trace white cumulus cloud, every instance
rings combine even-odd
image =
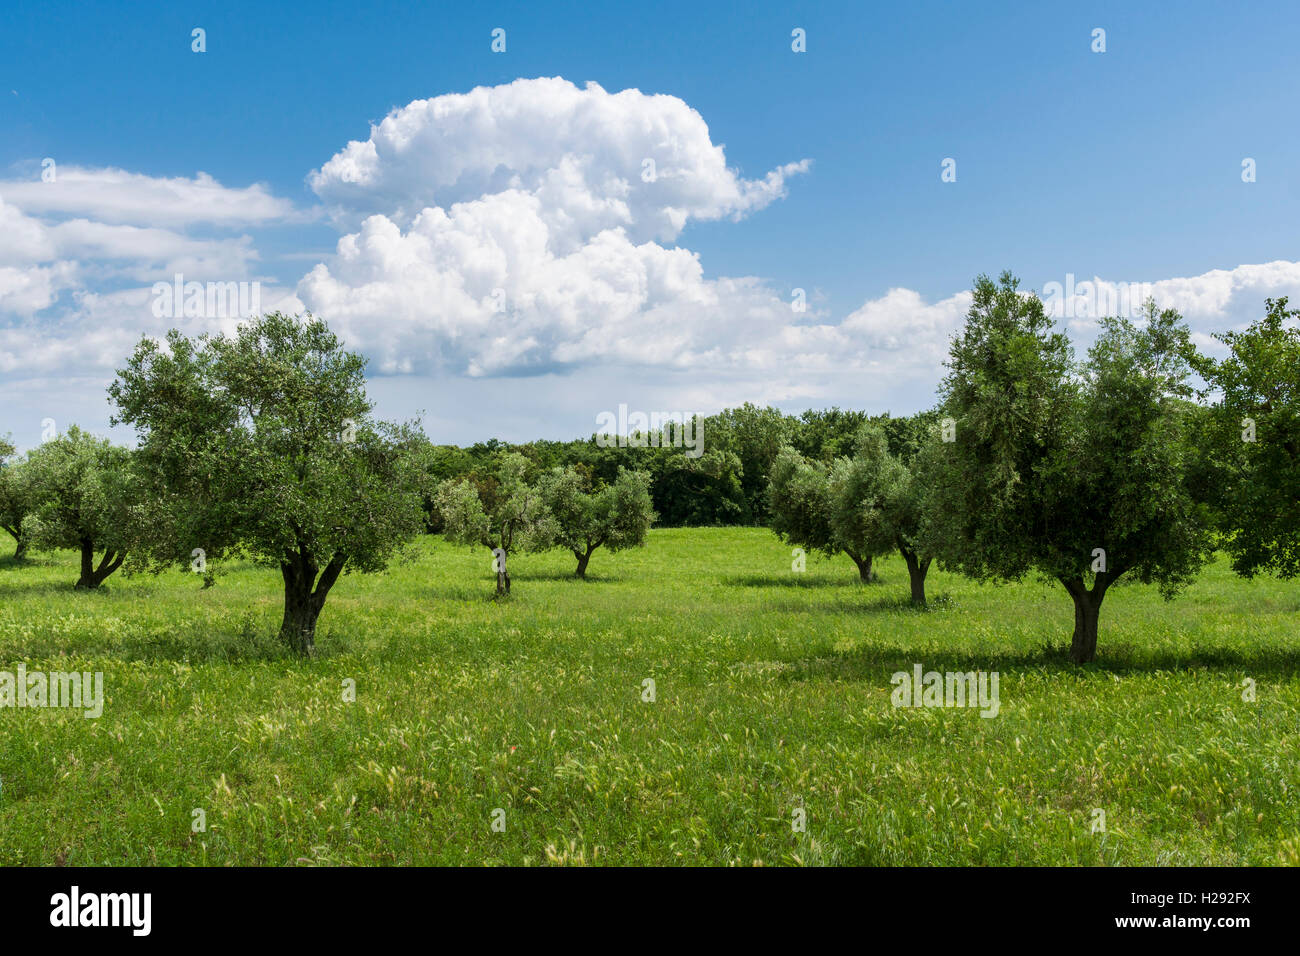
[[[704,119],[679,98],[631,89],[611,94],[592,82],[581,88],[563,78],[539,78],[414,101],[373,126],[366,141],[353,141],[308,177],[312,188],[335,215],[355,221],[377,211],[404,225],[428,207],[449,208],[456,203],[513,190],[535,196],[552,243],[562,251],[608,228],[623,227],[634,242],[675,239],[690,219],[711,220],[752,212],[785,195],[787,177],[808,170],[808,159],[787,164],[751,181],[727,166],[722,146],[713,143]]]
[[[751,339],[779,333],[791,313],[772,291],[751,280],[707,279],[694,252],[664,244],[675,240],[689,221],[743,216],[785,195],[787,178],[810,167],[807,160],[789,163],[750,181],[728,166],[702,117],[678,98],[629,90],[611,94],[592,82],[581,88],[565,80],[543,78],[420,100],[398,109],[311,174],[309,183],[340,223],[357,229],[340,239],[335,257],[315,267],[299,284],[299,296],[310,309],[338,325],[386,371],[420,371],[438,367],[465,374],[530,373],[602,361],[671,366],[737,362]]]

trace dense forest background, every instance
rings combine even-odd
[[[594,487],[614,482],[620,467],[650,472],[651,494],[659,526],[765,525],[768,521],[766,497],[770,467],[783,445],[791,445],[806,458],[826,463],[852,454],[855,437],[864,423],[875,422],[885,430],[891,453],[908,461],[930,428],[937,427],[939,415],[934,411],[906,417],[839,409],[809,410],[797,416],[748,404],[702,418],[702,455],[674,443],[673,430],[649,435],[645,446],[602,447],[596,436],[564,442],[541,440],[516,445],[493,439],[470,446],[432,445],[425,451],[425,470],[432,479],[466,478],[484,491],[491,489],[495,462],[504,452],[519,452],[533,463],[538,473],[556,466],[572,466],[587,476]],[[430,531],[442,531],[436,511],[429,502]]]

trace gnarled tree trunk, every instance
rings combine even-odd
[[[103,581],[121,566],[126,555],[112,550],[106,550],[97,567],[94,560],[95,550],[93,540],[84,537],[80,542],[80,575],[75,587],[79,589],[97,589]]]
[[[1062,583],[1073,598],[1075,609],[1075,624],[1070,651],[1071,660],[1077,663],[1087,663],[1095,660],[1100,610],[1107,589],[1116,577],[1105,572],[1098,572],[1091,590],[1086,587],[1082,578],[1067,580],[1062,578]]]
[[[872,558],[869,554],[864,558],[862,558],[852,552],[846,551],[857,567],[859,571],[860,579],[863,583],[868,583],[873,579],[872,562]]]
[[[5,525],[1,526],[15,539],[16,545],[14,556],[15,561],[21,561],[25,559],[28,546],[28,538],[21,524],[14,526]]]
[[[80,543],[80,575],[75,587],[80,589],[95,587],[92,583],[94,575],[94,553],[93,542],[89,539],[82,539]]]
[[[915,552],[907,548],[900,546],[900,551],[906,563],[909,573],[912,603],[923,607],[926,603],[925,582],[931,558],[920,559]]]
[[[312,558],[301,550],[282,561],[281,568],[285,587],[284,612],[280,636],[295,652],[304,657],[310,656],[314,651],[314,637],[317,620],[326,598],[344,566],[347,558],[335,553],[317,581],[318,566]]]
[[[589,561],[595,547],[588,546],[584,553],[574,549],[573,553],[577,559],[577,567],[575,572],[575,576],[584,580]]]

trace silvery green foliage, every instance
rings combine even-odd
[[[830,556],[841,550],[831,523],[831,503],[828,470],[822,463],[806,459],[790,446],[784,446],[778,453],[771,468],[767,493],[767,506],[771,529],[786,543]]]
[[[23,469],[24,493],[31,511],[28,523],[33,545],[38,548],[70,548],[81,552],[81,573],[76,586],[94,589],[123,564],[128,552],[138,545],[144,526],[142,519],[143,486],[133,469],[132,452],[72,426],[65,433],[45,442],[30,453]]]
[[[0,439],[0,527],[14,538],[16,545],[14,557],[19,560],[24,559],[30,540],[34,506],[31,494],[30,470],[25,459],[15,456],[15,446],[7,439]]]
[[[1263,572],[1290,578],[1300,576],[1300,327],[1295,326],[1300,310],[1287,308],[1288,299],[1267,300],[1265,316],[1244,330],[1214,336],[1230,350],[1223,361],[1197,356],[1196,367],[1207,383],[1207,390],[1221,393],[1203,428],[1203,453],[1209,460],[1210,497],[1217,509],[1234,570],[1247,577]]]
[[[1099,608],[1108,587],[1123,576],[1159,585],[1168,597],[1187,584],[1209,555],[1209,536],[1188,485],[1190,336],[1178,313],[1148,304],[1142,326],[1123,318],[1102,319],[1101,334],[1081,364],[1037,297],[1019,292],[1015,278],[1005,272],[997,283],[983,275],[977,279],[965,329],[951,346],[950,372],[942,387],[942,413],[957,421],[956,439],[938,450],[922,538],[945,566],[982,580],[1016,580],[1033,571],[1060,582],[1075,601],[1076,619],[1071,654],[1078,663],[1094,659]],[[1093,571],[1094,551],[1106,552],[1106,571]]]
[[[772,529],[787,543],[830,555],[843,551],[856,563],[862,580],[870,580],[872,558],[900,549],[912,570],[915,546],[912,541],[918,508],[908,468],[890,452],[886,435],[881,425],[866,422],[858,428],[851,454],[836,458],[829,466],[805,458],[788,445],[779,452],[770,472],[767,503]]]
[[[444,536],[448,541],[465,545],[480,545],[491,550],[499,548],[509,554],[544,550],[553,545],[556,529],[538,488],[526,480],[529,463],[527,458],[515,452],[500,455],[490,478],[477,486],[466,479],[444,481],[439,487],[435,497],[435,504],[444,521]]]
[[[139,435],[139,459],[160,509],[145,546],[155,567],[179,562],[188,567],[194,547],[202,547],[209,564],[234,551],[280,568],[285,584],[285,616],[281,634],[301,654],[312,652],[316,619],[331,588],[343,572],[382,570],[399,548],[420,532],[423,518],[413,457],[417,436],[413,428],[374,421],[365,391],[364,357],[346,350],[322,320],[273,313],[241,325],[235,335],[189,339],[173,329],[164,347],[145,338],[109,390],[118,410],[115,421],[134,424]]]
[[[598,548],[605,547],[612,551],[643,545],[649,528],[655,518],[649,491],[650,477],[648,472],[620,468],[615,482],[590,491],[590,479],[576,468],[554,468],[541,479],[540,488],[544,503],[554,522],[554,543],[572,552],[578,562],[576,576],[584,577],[591,554]]]
[[[889,453],[884,431],[878,425],[866,424],[859,431],[852,456],[835,460],[829,475],[830,524],[835,541],[847,552],[876,556],[888,553],[896,547],[897,532],[892,522],[892,504],[899,495],[907,476],[907,469]]]

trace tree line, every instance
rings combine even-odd
[[[540,468],[523,455],[495,447],[489,464],[457,477],[440,477],[444,450],[435,449],[415,424],[376,421],[365,393],[364,357],[346,351],[323,321],[274,313],[242,325],[233,336],[201,336],[194,341],[173,330],[163,344],[144,338],[109,389],[114,424],[131,424],[139,437],[135,450],[125,449],[73,426],[16,461],[12,443],[0,447],[0,521],[16,540],[18,560],[30,548],[75,548],[82,557],[76,588],[95,589],[120,567],[146,572],[187,565],[211,585],[215,567],[225,559],[242,557],[280,569],[285,589],[281,639],[300,654],[311,654],[317,621],[330,591],[343,573],[380,571],[418,534],[435,526],[451,541],[488,548],[503,565],[512,552],[565,547],[576,556],[575,576],[585,577],[593,551],[641,545],[654,518],[647,472],[620,468],[610,483],[567,465]]]
[[[824,464],[787,445],[779,453],[769,481],[771,526],[789,543],[828,553],[845,552],[869,580],[871,557],[898,550],[908,567],[913,602],[925,604],[924,578],[931,562],[979,581],[1013,582],[1031,574],[1062,585],[1076,609],[1070,656],[1079,664],[1095,659],[1102,600],[1121,579],[1157,585],[1168,599],[1188,585],[1219,548],[1226,551],[1237,574],[1275,573],[1287,579],[1300,574],[1300,315],[1284,298],[1266,301],[1266,315],[1244,330],[1215,336],[1229,354],[1220,360],[1199,353],[1180,314],[1148,301],[1139,322],[1117,316],[1101,320],[1098,338],[1081,360],[1034,295],[1022,293],[1013,275],[977,278],[964,330],[953,340],[936,407],[888,433],[875,421],[860,426],[851,453]]]
[[[494,440],[464,448],[432,444],[416,423],[382,423],[365,394],[364,357],[348,352],[321,319],[272,313],[244,324],[232,335],[143,339],[109,388],[114,423],[134,426],[138,446],[129,451],[73,427],[20,458],[11,443],[0,443],[0,525],[14,538],[19,562],[30,548],[73,548],[81,554],[78,588],[96,588],[117,569],[155,571],[179,565],[201,572],[206,586],[221,560],[239,555],[280,569],[285,589],[281,638],[301,654],[311,653],[318,614],[341,573],[380,571],[420,531],[491,552],[499,593],[508,592],[510,555],[559,547],[571,552],[583,578],[595,550],[641,546],[650,525],[765,524],[792,547],[851,557],[863,582],[873,581],[872,560],[896,551],[908,566],[911,601],[924,606],[926,574],[933,563],[980,581],[1015,581],[1032,574],[1060,584],[1075,603],[1071,658],[1082,663],[1095,658],[1101,602],[1120,578],[1156,584],[1170,598],[1187,585],[1216,549],[1226,550],[1238,574],[1300,575],[1300,314],[1278,298],[1249,329],[1217,335],[1228,356],[1218,360],[1197,352],[1182,316],[1149,302],[1140,320],[1105,318],[1088,354],[1080,358],[1038,300],[1005,274],[977,277],[964,329],[954,338],[935,408],[906,418],[832,409],[792,415],[747,404],[704,419],[702,456],[657,439],[624,448],[590,439],[511,445]]]

